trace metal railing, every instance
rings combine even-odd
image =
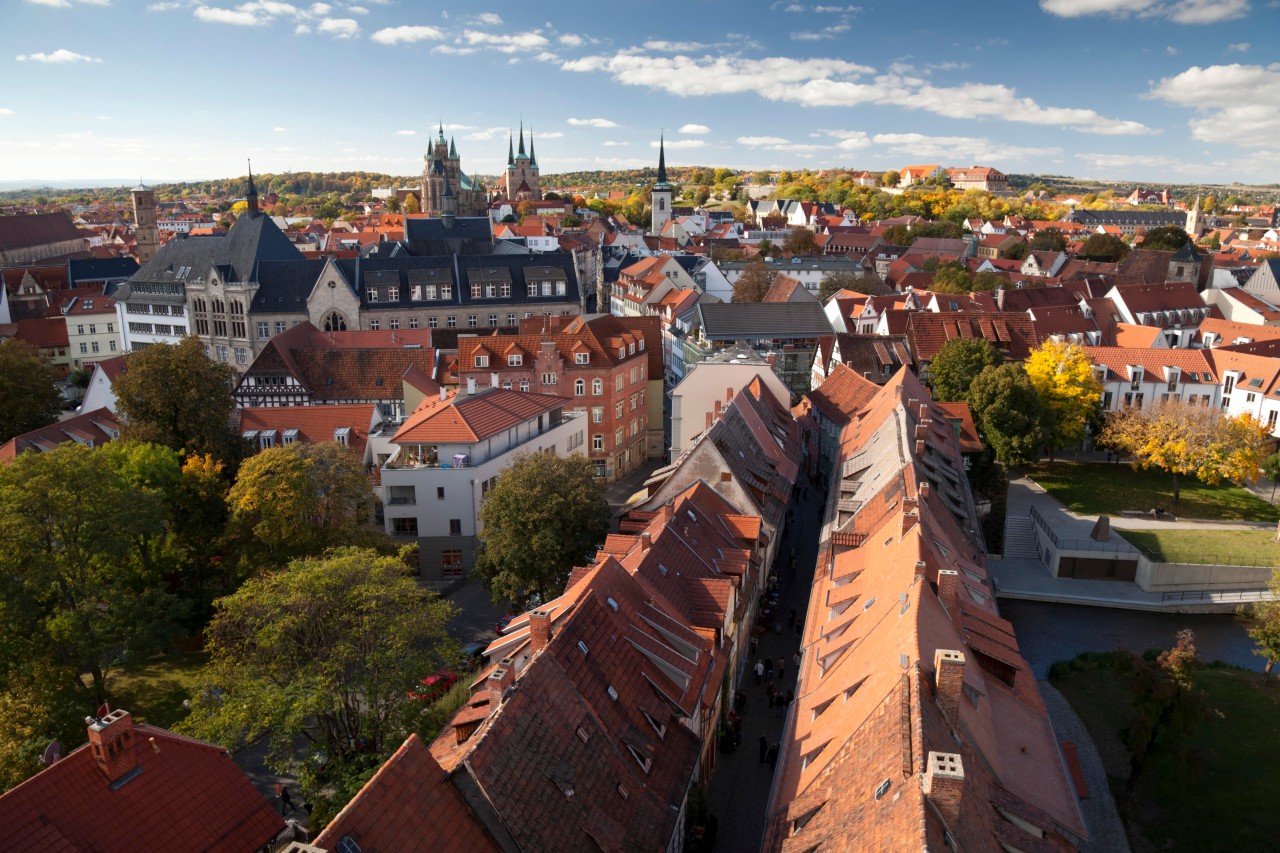
[[[1274,599],[1269,589],[1255,589],[1253,590],[1232,590],[1210,591],[1206,590],[1165,592],[1162,596],[1162,602],[1204,602],[1217,603],[1266,601]]]

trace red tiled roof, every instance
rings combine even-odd
[[[872,399],[879,390],[878,386],[843,363],[837,363],[831,372],[819,386],[807,395],[812,404],[821,410],[823,417],[840,424],[846,423]]]
[[[938,407],[946,413],[948,419],[958,430],[961,451],[965,453],[981,452],[983,448],[982,442],[978,435],[968,403],[961,401],[949,403],[936,403]]]
[[[1025,359],[1033,347],[1039,344],[1040,338],[1030,317],[1016,314],[984,312],[968,312],[938,314],[918,312],[910,314],[906,330],[917,364],[930,361],[948,340],[982,338],[1006,353],[1006,357],[1018,361]]]
[[[112,440],[120,429],[120,424],[110,409],[102,407],[17,436],[0,446],[0,462],[12,461],[18,454],[29,451],[44,451],[52,449],[59,444],[78,440],[98,447]]]
[[[62,316],[48,318],[19,319],[16,324],[17,330],[16,337],[38,348],[43,349],[68,346],[69,342],[66,324]]]
[[[1197,349],[1129,347],[1083,347],[1093,364],[1107,368],[1114,376],[1124,380],[1130,378],[1129,366],[1141,366],[1147,375],[1165,378],[1165,367],[1178,368],[1183,375],[1183,381],[1217,382],[1217,372],[1210,358],[1211,351]],[[1192,380],[1189,376],[1190,372],[1204,378]],[[1280,362],[1274,363],[1280,368]]]
[[[1118,347],[1141,348],[1151,348],[1157,341],[1162,340],[1163,331],[1160,327],[1135,325],[1126,323],[1116,323],[1114,329],[1114,345]]]
[[[427,747],[416,734],[412,734],[314,840],[314,846],[334,852],[343,836],[349,836],[366,851],[404,851],[427,848],[436,853],[482,853],[501,849],[481,824]]]
[[[141,772],[113,790],[95,762],[88,743],[0,797],[0,825],[4,825],[4,848],[14,850],[117,851],[159,851],[194,850],[238,853],[263,847],[286,826],[281,818],[222,748],[142,724],[134,726],[133,748]]]
[[[472,395],[449,391],[446,401],[433,396],[425,399],[405,421],[393,438],[394,443],[474,443],[501,433],[537,416],[562,407],[570,401],[566,398],[552,395],[495,388],[489,388]]]
[[[1212,335],[1217,340],[1212,346],[1232,345],[1237,339],[1246,338],[1254,341],[1280,339],[1280,326],[1269,326],[1229,321],[1211,316],[1202,321],[1198,330],[1198,339],[1202,342],[1207,342]]]
[[[333,441],[336,429],[347,428],[349,432],[347,447],[359,458],[363,459],[370,428],[376,417],[376,406],[370,403],[304,406],[250,407],[238,410],[241,432],[273,430],[277,432],[274,446],[281,446],[286,430],[297,430],[297,441],[313,444]]]

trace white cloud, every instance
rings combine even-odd
[[[432,48],[432,52],[445,55],[456,55],[460,56],[473,54],[478,52],[478,48],[461,48],[448,45],[439,45]]]
[[[513,34],[496,34],[470,30],[464,30],[462,37],[468,45],[490,47],[504,53],[512,53],[524,50],[535,50],[547,47],[549,43],[548,39],[541,35],[539,31]]]
[[[705,148],[708,144],[705,140],[697,139],[686,139],[682,140],[677,140],[665,141],[665,149],[690,149]],[[649,146],[656,149],[659,147],[659,141],[652,141]]]
[[[70,7],[71,3],[66,0],[28,0],[30,4],[58,8],[65,8]]]
[[[312,15],[323,16],[329,14],[332,10],[332,6],[326,3],[318,2],[312,4],[309,11]]]
[[[781,137],[765,136],[740,136],[736,141],[740,144],[755,147],[773,146],[790,144],[789,140]]]
[[[273,132],[281,133],[288,131],[288,128],[278,126],[273,128]]]
[[[256,26],[265,25],[269,19],[264,17],[260,17],[252,11],[247,11],[201,6],[194,11],[194,16],[200,21],[210,23],[218,23],[239,26]]]
[[[1177,55],[1179,51],[1176,47],[1171,45],[1164,48],[1167,55],[1173,56]]]
[[[77,53],[64,49],[59,49],[51,53],[40,52],[16,56],[15,59],[20,62],[28,61],[51,64],[60,64],[86,62],[101,62],[101,59]]]
[[[630,143],[626,141],[621,141],[609,140],[599,143],[604,147],[625,147],[630,145]]]
[[[472,23],[495,26],[503,24],[502,18],[498,14],[490,12],[486,12],[473,16],[469,19]]]
[[[657,52],[682,53],[702,51],[712,46],[705,43],[690,41],[679,41],[651,40],[644,43],[646,49]]]
[[[1249,42],[1236,43],[1228,44],[1226,51],[1228,53],[1236,52],[1243,53],[1248,52],[1251,46]]]
[[[871,147],[871,140],[865,132],[859,131],[833,130],[824,130],[810,135],[815,136],[829,136],[839,140],[836,144],[836,148],[843,151],[855,151]]]
[[[1162,79],[1149,91],[1149,96],[1176,105],[1196,109],[1202,116],[1189,121],[1193,139],[1210,143],[1227,142],[1249,147],[1266,148],[1273,146],[1280,135],[1280,62],[1268,66],[1232,64],[1190,68],[1172,77]]]
[[[295,35],[303,35],[311,33],[312,29],[310,25],[302,23],[298,23],[295,27],[294,31]]]
[[[153,12],[161,12],[174,10],[180,8],[183,4],[179,2],[156,2],[148,6],[148,11]]]
[[[400,130],[396,131],[396,135],[407,136],[415,136],[417,132],[414,130]]]
[[[964,83],[952,86],[935,86],[919,78],[890,74],[875,75],[875,69],[840,59],[769,57],[763,59],[725,56],[696,59],[682,55],[667,57],[622,50],[614,55],[589,56],[561,63],[562,70],[605,73],[624,85],[643,86],[681,96],[690,95],[689,79],[700,81],[695,93],[706,96],[752,93],[771,101],[788,102],[814,107],[849,107],[864,104],[891,105],[967,120],[990,118],[1046,126],[1062,126],[1081,131],[1112,135],[1144,134],[1154,132],[1139,122],[1108,118],[1091,109],[1046,107],[1029,98],[1019,97],[1013,88],[1000,84]]]
[[[582,36],[575,34],[567,33],[559,36],[558,39],[559,43],[567,46],[576,47],[584,44],[585,40]]]
[[[1131,15],[1146,18],[1166,18],[1177,23],[1189,25],[1217,23],[1242,17],[1250,11],[1250,0],[1040,0],[1041,9],[1053,15],[1070,18],[1094,15],[1107,15],[1115,17],[1127,17]]]
[[[587,119],[573,118],[568,118],[567,123],[573,126],[585,126],[597,128],[618,128],[618,124],[610,120],[602,118],[591,118]]]
[[[0,116],[5,116],[3,117],[11,116],[15,114],[12,109],[4,108],[0,108]]]
[[[346,7],[346,9],[351,14],[365,15],[369,13],[369,9],[365,7],[356,5]]]
[[[441,40],[446,37],[442,30],[434,26],[414,25],[404,25],[395,27],[385,28],[377,31],[370,36],[371,40],[386,45],[390,45],[431,40]]]
[[[697,135],[703,135],[708,134],[712,131],[708,126],[694,123],[689,123],[680,127],[678,132],[682,134]]]
[[[875,135],[871,140],[874,144],[888,147],[892,152],[910,157],[944,161],[979,162],[985,160],[1014,161],[1024,161],[1031,158],[1046,158],[1061,155],[1064,151],[1059,147],[1024,147],[1000,144],[985,138],[957,136],[932,136],[916,133],[884,133]]]
[[[340,39],[349,39],[357,37],[360,32],[360,26],[356,20],[348,18],[328,19],[321,22],[317,28],[318,32],[330,35]]]
[[[555,131],[550,132],[545,132],[537,134],[539,139],[559,139],[565,136],[564,132]],[[531,135],[532,137],[532,130]]]

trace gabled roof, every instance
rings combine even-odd
[[[568,399],[552,395],[495,388],[487,388],[475,394],[448,392],[445,400],[435,397],[425,399],[405,421],[392,439],[396,443],[474,443],[493,436],[566,405]]]
[[[356,840],[362,850],[373,851],[409,850],[427,843],[435,853],[482,853],[501,849],[479,821],[429,750],[416,734],[412,734],[313,841],[314,846],[330,851],[341,851],[340,843],[347,835]]]
[[[1032,348],[1041,343],[1033,322],[1028,316],[995,312],[966,312],[937,314],[925,312],[913,312],[907,322],[906,333],[917,364],[930,361],[948,340],[984,338],[1012,360],[1024,360]]]
[[[7,849],[36,851],[195,850],[238,853],[263,847],[286,827],[282,819],[235,764],[225,749],[140,723],[130,744],[141,772],[119,785],[109,783],[98,767],[87,743],[0,797],[0,825],[4,825],[4,845]]]
[[[81,239],[81,235],[71,219],[66,213],[48,213],[46,214],[23,214],[0,216],[0,251],[12,250]]]
[[[828,336],[833,333],[821,305],[816,300],[812,302],[785,303],[699,303],[697,310],[699,314],[703,336],[712,340],[735,340],[747,338],[779,339],[784,338],[811,338]]]
[[[1181,373],[1183,382],[1192,381],[1211,384],[1217,383],[1219,375],[1208,350],[1173,348],[1157,348],[1109,347],[1084,347],[1085,352],[1094,364],[1106,368],[1109,373],[1108,379],[1131,380],[1130,367],[1141,367],[1147,376],[1167,381],[1166,368],[1177,368]],[[1272,372],[1280,368],[1280,362],[1276,362]]]
[[[18,454],[29,451],[46,451],[54,449],[60,444],[75,441],[93,446],[100,446],[118,437],[120,424],[110,409],[105,407],[81,414],[17,436],[0,446],[0,463],[13,460]]]
[[[312,444],[334,441],[335,431],[344,428],[348,430],[347,447],[359,458],[363,458],[371,426],[375,420],[377,409],[373,403],[365,404],[294,406],[249,407],[237,410],[241,434],[250,431],[276,431],[275,446],[281,445],[287,431],[295,431],[294,439],[299,442]]]
[[[865,407],[876,394],[878,387],[874,382],[842,363],[838,363],[820,385],[806,395],[814,407],[820,410],[825,418],[838,424],[846,423]]]

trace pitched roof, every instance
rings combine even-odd
[[[1116,346],[1112,347],[1084,347],[1084,351],[1095,365],[1106,367],[1111,378],[1130,379],[1130,366],[1141,367],[1146,374],[1166,379],[1166,367],[1177,368],[1182,374],[1184,382],[1191,381],[1214,383],[1218,381],[1214,363],[1210,358],[1211,351],[1198,349],[1127,347]]]
[[[475,443],[503,432],[540,415],[563,407],[569,399],[553,395],[488,387],[473,395],[449,391],[445,400],[435,397],[425,399],[405,421],[392,439],[394,443]]]
[[[67,347],[69,342],[66,322],[60,317],[19,319],[16,323],[16,337],[38,348]]]
[[[363,850],[374,851],[410,850],[428,843],[431,850],[440,853],[471,853],[501,849],[481,824],[427,747],[414,733],[402,745],[312,842],[314,846],[331,851],[340,850],[339,844],[344,837],[351,837]]]
[[[371,426],[375,420],[377,409],[373,403],[365,404],[335,404],[329,405],[250,407],[238,409],[239,428],[242,433],[250,431],[274,431],[278,434],[275,443],[278,447],[288,431],[295,431],[294,440],[312,444],[333,441],[337,430],[344,428],[348,430],[347,447],[359,458],[363,458]]]
[[[192,850],[238,852],[263,847],[285,828],[282,819],[231,759],[225,749],[139,723],[131,744],[140,771],[122,784],[111,784],[99,769],[87,743],[0,797],[0,822],[5,828],[5,848],[17,850],[79,851],[104,850]]]
[[[812,338],[832,335],[832,331],[821,304],[815,300],[811,302],[789,303],[699,303],[697,308],[704,337],[713,340],[734,340],[746,338]]]
[[[71,219],[66,213],[48,213],[46,214],[23,214],[0,216],[0,251],[12,250],[81,239],[81,235]]]
[[[906,333],[917,364],[930,361],[948,340],[981,338],[986,340],[1013,360],[1023,360],[1040,341],[1033,322],[1028,316],[994,312],[972,312],[935,314],[924,312],[913,312],[907,322]]]
[[[878,389],[877,385],[843,363],[838,363],[821,384],[806,395],[814,407],[819,408],[825,418],[839,424],[846,423],[862,410],[875,395]]]
[[[1198,330],[1198,338],[1202,344],[1212,346],[1232,345],[1238,340],[1245,339],[1249,342],[1263,340],[1280,339],[1280,327],[1234,322],[1211,316],[1202,321]]]
[[[100,446],[118,437],[120,424],[110,409],[103,407],[16,436],[0,446],[0,462],[12,461],[18,454],[28,451],[48,451],[63,443],[75,441],[93,446]]]

